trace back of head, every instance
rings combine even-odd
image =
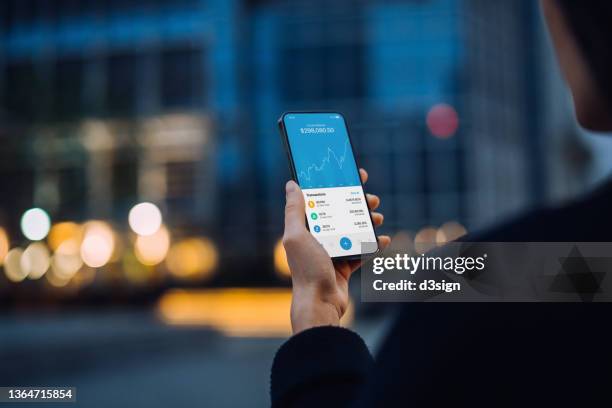
[[[603,100],[607,104],[607,108],[612,108],[612,0],[556,0],[571,32],[574,37],[589,70],[595,84]],[[602,131],[611,129],[598,129]],[[612,117],[612,111],[608,111]]]

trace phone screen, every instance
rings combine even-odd
[[[376,243],[376,238],[344,118],[340,113],[287,113],[282,118],[297,181],[303,192],[305,200],[308,225],[311,233],[323,246],[331,257],[341,257],[362,255],[362,242]]]

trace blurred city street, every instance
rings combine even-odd
[[[101,408],[125,406],[168,407],[269,407],[269,372],[274,354],[285,338],[228,337],[210,329],[166,326],[145,310],[116,309],[112,311],[91,313],[84,311],[39,314],[23,313],[0,318],[0,366],[0,383],[4,385],[39,386],[66,386],[77,387],[77,400],[80,406]],[[373,347],[384,331],[384,321],[366,321],[357,329]]]

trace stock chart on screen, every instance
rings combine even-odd
[[[293,114],[286,117],[285,124],[289,138],[299,184],[303,189],[337,187],[356,186],[360,184],[355,162],[343,118],[336,114],[324,113],[326,114]]]

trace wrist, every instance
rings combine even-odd
[[[311,327],[326,326],[339,326],[340,322],[340,317],[338,309],[331,303],[318,299],[313,296],[294,292],[291,308],[291,322],[294,335]]]

